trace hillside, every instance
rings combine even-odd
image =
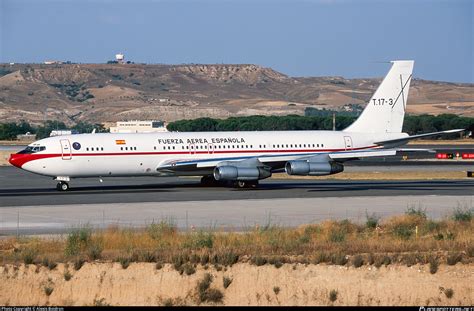
[[[235,65],[194,65],[94,64],[68,64],[54,65],[32,64],[0,64],[0,117],[3,122],[25,120],[38,124],[47,119],[54,119],[70,124],[78,121],[101,122],[131,119],[159,119],[170,121],[207,116],[221,118],[231,116],[260,114],[264,115],[303,114],[306,107],[341,109],[348,104],[365,104],[378,85],[381,79],[346,79],[339,77],[290,77],[271,69],[249,64]],[[410,92],[408,113],[452,113],[474,117],[474,85],[414,80]]]

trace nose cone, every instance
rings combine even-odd
[[[10,154],[9,163],[16,167],[21,168],[24,163],[28,162],[28,154]]]

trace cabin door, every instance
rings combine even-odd
[[[352,141],[351,137],[349,136],[344,136],[345,146],[345,150],[351,150],[353,148]]]
[[[68,139],[62,139],[60,140],[62,155],[62,159],[65,160],[70,160],[72,159],[72,155],[70,143]]]

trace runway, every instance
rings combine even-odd
[[[0,172],[0,207],[13,206],[56,205],[79,204],[124,203],[190,201],[267,199],[286,198],[348,197],[388,196],[431,195],[474,195],[474,179],[453,180],[413,181],[354,181],[332,180],[299,180],[289,179],[285,180],[271,179],[261,181],[259,188],[246,190],[223,187],[201,187],[198,178],[160,178],[154,177],[132,178],[110,178],[101,183],[96,179],[79,179],[71,181],[71,190],[67,192],[58,192],[55,188],[55,182],[51,178],[40,176],[11,167],[1,167]]]
[[[55,182],[50,178],[36,175],[11,167],[0,167],[0,235],[49,233],[62,232],[85,223],[98,227],[106,227],[110,225],[141,227],[153,221],[173,220],[181,230],[193,227],[232,228],[243,228],[270,223],[286,226],[293,226],[330,219],[347,219],[363,222],[367,213],[382,217],[403,213],[409,205],[426,208],[429,216],[435,218],[447,216],[457,206],[472,208],[474,195],[474,179],[393,181],[387,180],[369,181],[268,179],[262,181],[258,189],[241,190],[223,187],[201,187],[198,178],[110,178],[101,183],[96,179],[73,179],[71,191],[59,193],[55,188]]]

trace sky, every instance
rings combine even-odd
[[[103,63],[114,58],[115,53],[123,52],[127,60],[139,63],[181,64],[186,63],[250,63],[272,68],[290,76],[341,76],[349,78],[383,76],[388,68],[387,61],[398,59],[415,59],[414,77],[424,79],[454,82],[474,83],[474,0],[293,0],[63,0],[0,0],[0,62],[38,63],[47,60],[59,60],[83,63]]]

